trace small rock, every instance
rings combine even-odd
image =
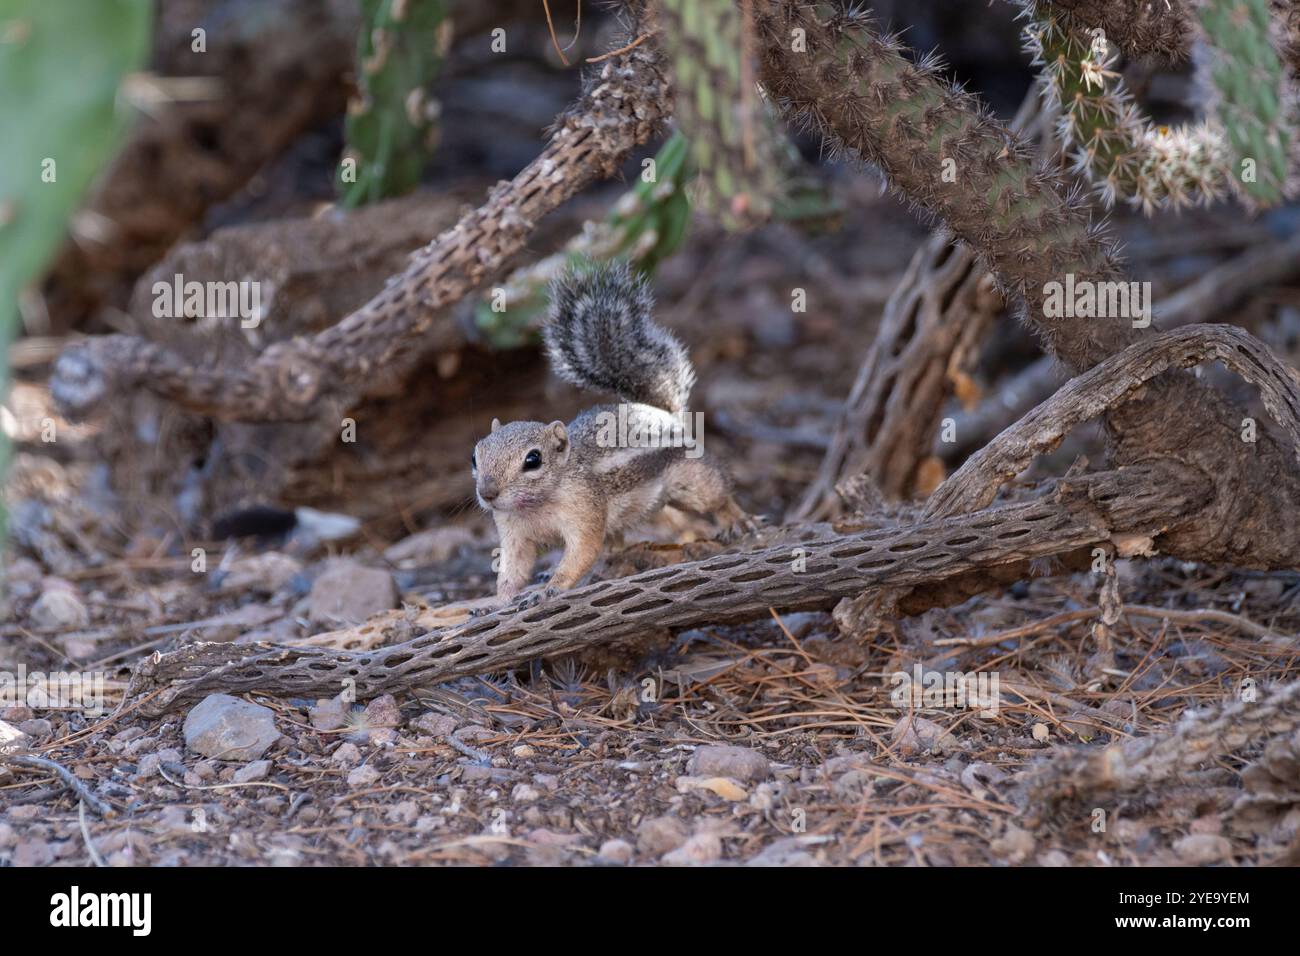
[[[536,755],[536,749],[529,745],[520,745],[512,749],[512,754],[515,758],[522,759],[530,759]]]
[[[680,846],[686,841],[688,834],[685,826],[677,817],[661,816],[644,820],[637,828],[637,849],[645,855],[658,857]]]
[[[615,865],[625,865],[631,861],[633,854],[633,847],[627,842],[621,839],[611,839],[603,842],[598,850],[598,859],[603,862]]]
[[[260,594],[273,594],[289,583],[302,569],[301,562],[290,556],[272,550],[261,554],[251,555],[233,561],[221,581],[222,589],[228,591],[252,590]]]
[[[13,846],[17,843],[17,833],[15,829],[7,823],[0,823],[0,849],[7,849]]]
[[[363,725],[368,728],[394,728],[400,726],[401,722],[400,711],[393,695],[386,694],[374,699],[366,706],[363,717]]]
[[[353,769],[348,775],[347,780],[348,786],[359,787],[367,787],[372,785],[380,779],[381,775],[375,768],[367,764]]]
[[[512,800],[518,803],[528,803],[533,802],[539,799],[541,795],[534,787],[527,783],[519,783],[513,789],[511,793]]]
[[[491,739],[497,736],[497,733],[489,728],[478,725],[469,725],[459,730],[456,734],[458,740],[463,743],[471,745]]]
[[[1037,859],[1038,864],[1043,867],[1053,867],[1060,868],[1069,867],[1071,864],[1070,858],[1062,851],[1058,849],[1054,849],[1039,855]]]
[[[331,762],[344,767],[355,767],[361,760],[361,753],[358,747],[350,742],[345,742],[338,747],[330,757]]]
[[[249,783],[263,780],[268,776],[271,765],[270,761],[264,759],[251,762],[240,768],[234,774],[232,780],[236,783]]]
[[[1024,830],[1013,824],[1008,823],[1003,835],[993,840],[990,845],[993,852],[1013,863],[1020,863],[1028,859],[1035,849],[1035,839],[1028,831]]]
[[[420,815],[418,805],[413,801],[407,800],[391,805],[385,812],[386,819],[390,822],[399,825],[412,825]]]
[[[746,866],[765,867],[809,867],[817,865],[817,860],[805,849],[806,837],[787,837],[776,840],[747,862]]]
[[[688,771],[692,776],[713,777],[729,777],[739,781],[760,781],[771,774],[770,763],[764,755],[754,750],[732,745],[709,745],[698,748],[688,763]]]
[[[137,767],[137,777],[146,778],[158,775],[162,761],[158,753],[145,754],[140,760]]]
[[[186,745],[190,750],[215,759],[245,762],[259,759],[281,735],[275,723],[273,710],[224,694],[212,694],[192,709],[185,719],[183,729]]]
[[[716,833],[706,832],[695,834],[679,847],[663,856],[661,861],[670,865],[700,865],[718,860],[722,854],[722,845],[720,837]]]
[[[1050,731],[1046,724],[1040,722],[1034,724],[1032,728],[1032,736],[1035,741],[1042,743],[1047,741],[1050,736]]]
[[[410,726],[416,731],[434,738],[446,737],[455,731],[458,722],[453,716],[433,711],[428,711],[411,721]]]
[[[30,608],[30,618],[33,625],[39,628],[60,629],[66,630],[86,627],[89,623],[89,613],[79,595],[68,582],[54,583],[61,579],[48,579],[37,601]]]
[[[0,752],[11,752],[26,748],[31,743],[30,738],[17,727],[0,720]]]
[[[1208,864],[1217,863],[1232,857],[1232,844],[1223,836],[1205,833],[1194,833],[1183,837],[1173,843],[1173,848],[1181,860],[1190,864]]]
[[[23,722],[18,725],[19,731],[36,740],[41,740],[53,734],[53,725],[50,720],[43,718],[34,718]]]
[[[900,718],[893,728],[891,735],[891,743],[897,746],[899,753],[905,755],[923,752],[947,753],[959,749],[959,743],[953,735],[940,725],[933,721],[912,715]]]
[[[38,839],[30,839],[18,843],[14,850],[12,861],[15,867],[29,867],[48,866],[53,862],[55,857],[53,848],[48,842]]]
[[[355,561],[344,559],[330,564],[316,579],[312,586],[309,598],[309,618],[318,624],[339,625],[354,625],[363,623],[371,616],[396,607],[398,603],[398,593],[391,575],[382,569],[367,568]]]

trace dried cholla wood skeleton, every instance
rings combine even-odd
[[[894,186],[980,254],[1054,354],[1077,372],[1099,366],[1042,415],[1033,416],[937,493],[936,506],[951,512],[989,501],[1010,468],[1058,439],[1064,424],[1105,410],[1115,470],[1051,482],[1037,499],[903,527],[807,540],[660,569],[563,593],[537,609],[506,611],[372,651],[347,653],[316,649],[198,644],[147,659],[136,671],[132,693],[155,692],[146,707],[156,712],[216,689],[331,694],[348,678],[362,695],[496,669],[658,627],[742,619],[774,607],[824,606],[840,597],[997,577],[1008,565],[1126,538],[1154,539],[1167,554],[1269,567],[1293,567],[1297,556],[1300,473],[1291,449],[1263,433],[1248,450],[1238,438],[1241,412],[1185,374],[1162,370],[1210,357],[1230,360],[1264,389],[1272,410],[1294,441],[1299,414],[1295,377],[1244,333],[1199,329],[1160,339],[1121,320],[1064,321],[1043,316],[1046,284],[1068,273],[1092,282],[1123,279],[1105,232],[1067,182],[1034,166],[1018,141],[969,97],[939,81],[933,64],[910,62],[895,41],[877,35],[863,19],[810,3],[757,3],[763,81],[791,116],[802,116],[839,144],[882,167]],[[319,337],[270,349],[248,371],[193,374],[156,349],[120,339],[94,343],[65,358],[55,384],[71,405],[106,390],[114,373],[199,409],[241,418],[293,418],[333,391],[352,389],[379,364],[416,349],[432,310],[464,294],[521,246],[530,223],[646,139],[663,117],[666,90],[653,42],[644,42],[606,61],[603,78],[568,115],[543,155],[481,208],[426,249],[375,301]],[[943,157],[956,157],[965,179],[953,186],[940,174]],[[807,44],[796,54],[787,43],[796,30]]]

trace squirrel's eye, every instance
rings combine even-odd
[[[477,465],[476,460],[476,456],[473,452],[471,455],[471,468],[476,470]]]
[[[539,450],[533,449],[528,452],[524,460],[523,467],[524,471],[537,469],[542,463],[541,455]]]

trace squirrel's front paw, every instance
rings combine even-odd
[[[761,516],[747,514],[721,528],[715,537],[719,542],[725,544],[732,544],[749,534],[753,534],[762,530],[765,519]]]
[[[517,596],[505,607],[508,611],[515,612],[535,607],[555,596],[559,592],[555,586],[549,586],[543,589],[532,590]]]

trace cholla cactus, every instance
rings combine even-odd
[[[701,197],[728,228],[742,229],[767,220],[781,200],[782,185],[779,134],[756,87],[752,27],[734,0],[661,0],[659,9],[674,78],[676,118],[691,144],[692,156],[706,185]]]
[[[1124,198],[1149,213],[1169,205],[1176,208],[1199,202],[1207,204],[1223,195],[1229,153],[1217,123],[1203,122],[1176,129],[1154,126],[1140,113],[1113,67],[1118,56],[1099,31],[1088,33],[1065,17],[1048,14],[1036,18],[1025,31],[1026,47],[1041,70],[1040,81],[1046,106],[1057,118],[1057,133],[1072,157],[1074,170],[1092,180],[1107,207]]]
[[[1289,157],[1296,139],[1296,100],[1279,50],[1286,48],[1285,24],[1271,19],[1269,0],[1199,0],[1197,16],[1206,37],[1204,63],[1198,63],[1212,90],[1210,113],[1219,118],[1231,151],[1230,170],[1234,184],[1247,203],[1267,206],[1283,201],[1287,188]]]
[[[345,127],[347,148],[337,177],[342,206],[353,207],[413,190],[436,144],[438,104],[427,95],[427,87],[439,71],[450,41],[451,24],[447,18],[448,0],[361,0],[364,23],[358,43],[357,82],[360,94],[349,106]]]
[[[1175,129],[1154,126],[1138,110],[1114,68],[1118,55],[1099,28],[1087,29],[1070,16],[1054,13],[1048,4],[1027,2],[1024,8],[1032,21],[1025,31],[1027,48],[1042,69],[1041,81],[1047,106],[1059,114],[1058,133],[1073,158],[1075,171],[1093,180],[1107,206],[1122,198],[1147,211],[1215,201],[1231,187],[1250,205],[1265,205],[1282,201],[1292,129],[1289,120],[1288,78],[1268,33],[1267,0],[1201,0],[1197,18],[1208,35],[1203,72],[1215,92],[1216,106],[1205,120]]]
[[[638,271],[647,273],[679,246],[689,224],[691,207],[685,188],[694,172],[686,138],[678,131],[667,140],[654,158],[653,176],[644,177],[618,201],[604,222],[586,222],[580,232],[560,251],[514,273],[475,307],[475,321],[496,347],[519,346],[534,333],[548,305],[547,292],[550,282],[570,265],[580,260],[602,262],[625,256]]]

